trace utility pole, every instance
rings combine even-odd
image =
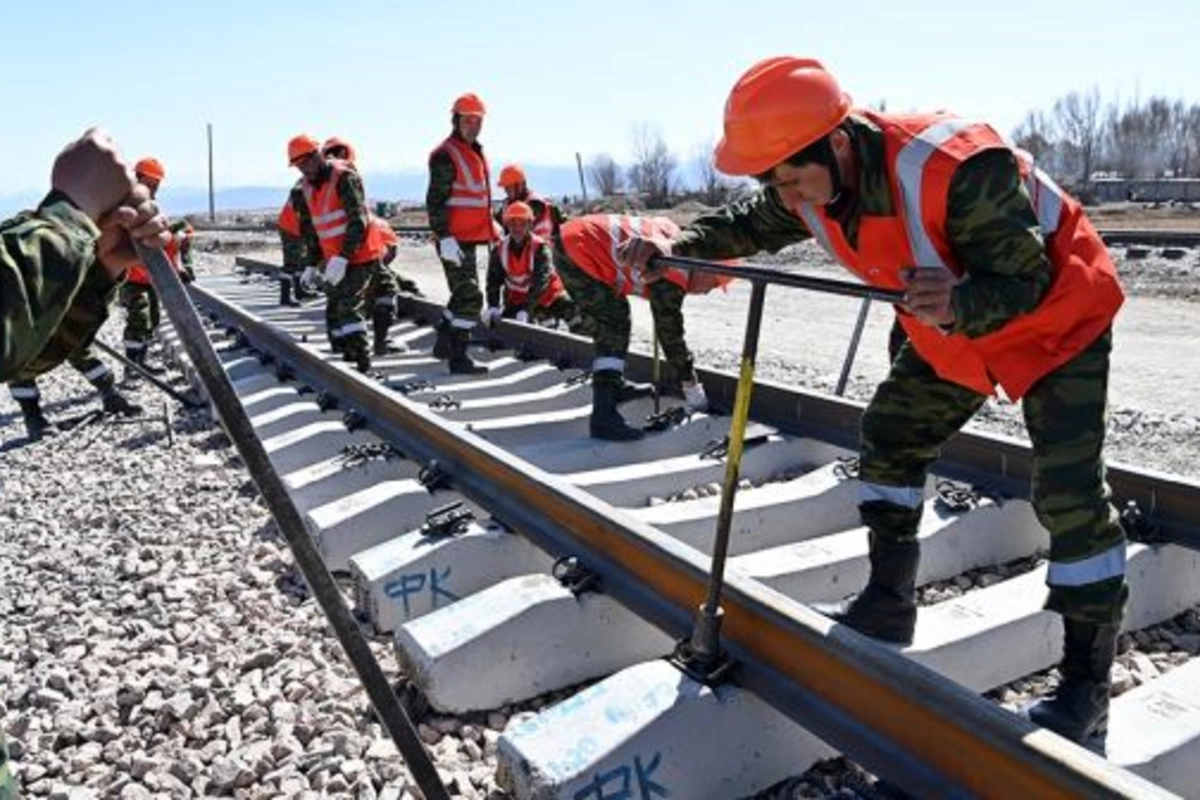
[[[209,222],[215,222],[215,204],[213,174],[212,124],[207,122],[208,175]]]
[[[575,155],[577,164],[578,175],[581,188],[583,204],[586,210],[588,202],[586,186],[580,153],[577,151]]]

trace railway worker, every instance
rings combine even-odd
[[[536,216],[529,204],[518,200],[505,207],[502,218],[508,233],[491,255],[486,282],[487,308],[483,313],[484,324],[490,327],[499,318],[512,318],[522,322],[548,320],[564,320],[573,331],[580,326],[579,313],[555,269],[549,241],[531,231]]]
[[[317,274],[316,262],[318,257],[307,249],[301,232],[299,218],[289,198],[283,205],[277,218],[276,225],[280,238],[283,260],[282,273],[280,277],[280,306],[301,306],[301,301],[316,296],[311,290]]]
[[[502,167],[497,184],[504,190],[506,196],[504,202],[505,208],[517,202],[525,202],[531,209],[534,216],[533,233],[548,242],[553,240],[565,218],[562,210],[547,198],[529,189],[525,173],[521,166],[513,163]],[[500,217],[503,224],[502,211]]]
[[[429,182],[426,199],[427,212],[450,293],[439,329],[433,355],[448,359],[451,373],[476,374],[487,370],[473,362],[467,352],[471,332],[477,323],[483,302],[477,271],[476,250],[479,245],[488,245],[497,238],[491,213],[491,196],[488,164],[479,139],[486,107],[477,95],[468,92],[456,98],[451,109],[451,133],[431,153],[429,159]]]
[[[325,159],[320,150],[320,142],[302,133],[288,142],[288,163],[301,172],[301,177],[292,189],[288,201],[299,218],[302,237],[311,253],[319,253],[323,261],[321,273],[327,288],[326,322],[331,347],[362,372],[369,372],[372,363],[367,343],[366,309],[371,280],[385,251],[379,230],[370,226],[363,184],[358,174],[348,162]]]
[[[704,273],[669,270],[647,277],[641,268],[618,264],[613,254],[632,237],[645,237],[646,242],[657,242],[665,251],[680,227],[666,217],[641,217],[624,215],[592,214],[570,220],[563,224],[555,248],[555,265],[592,332],[594,347],[593,378],[593,408],[589,426],[592,437],[620,441],[642,438],[642,430],[629,426],[616,408],[623,402],[650,394],[650,388],[624,381],[624,367],[631,329],[629,295],[636,294],[649,300],[657,336],[663,347],[672,382],[678,382],[687,408],[699,411],[707,408],[706,394],[695,373],[693,357],[686,343],[682,307],[686,293],[706,293],[729,280]]]
[[[126,312],[126,324],[123,335],[126,357],[152,373],[161,374],[165,369],[147,363],[148,348],[161,319],[160,305],[148,271],[143,264],[138,263],[132,266],[127,273],[125,282],[120,291],[120,301]],[[171,237],[164,249],[185,282],[194,279],[191,254],[192,228],[186,221],[171,222]],[[158,189],[165,178],[165,168],[156,158],[148,157],[138,161],[135,166],[135,174],[139,182],[149,189],[152,197],[156,197]],[[125,377],[129,378],[137,373],[127,370]]]
[[[1027,709],[1030,719],[1080,743],[1104,732],[1109,702],[1109,673],[1127,595],[1124,533],[1109,499],[1102,457],[1112,321],[1124,298],[1113,265],[1082,207],[989,127],[942,113],[896,115],[857,110],[819,61],[781,56],[754,65],[734,86],[724,111],[724,136],[715,148],[716,167],[727,174],[752,175],[762,184],[757,194],[697,220],[670,243],[635,239],[621,256],[642,267],[656,252],[715,259],[772,251],[811,236],[867,284],[907,292],[898,314],[908,337],[864,413],[861,426],[860,513],[870,532],[870,579],[859,596],[826,612],[863,633],[890,642],[911,643],[916,620],[915,587],[919,555],[917,536],[927,471],[942,444],[963,426],[999,386],[1013,400],[1020,399],[1033,449],[1032,501],[1039,520],[1051,535],[1047,607],[1063,616],[1065,635],[1057,694]]]
[[[35,377],[69,360],[100,388],[108,411],[136,414],[139,409],[116,392],[111,371],[90,353],[89,344],[107,317],[109,300],[127,270],[138,261],[129,237],[136,237],[143,246],[160,248],[168,238],[167,220],[160,214],[146,187],[139,185],[108,133],[93,127],[59,154],[52,169],[51,190],[34,211],[23,212],[0,225],[0,380],[35,392],[32,398],[16,392],[31,438],[37,438],[51,428],[38,406],[36,392]]]

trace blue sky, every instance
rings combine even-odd
[[[1008,133],[1030,107],[1046,107],[1060,94],[1097,85],[1105,97],[1159,94],[1198,101],[1200,2],[1149,0],[1118,6],[1074,0],[994,3],[934,2],[674,2],[391,2],[317,3],[304,0],[191,3],[55,0],[5,14],[0,52],[0,211],[4,196],[44,190],[53,156],[63,143],[97,122],[111,130],[131,158],[151,152],[163,159],[174,187],[206,185],[205,122],[215,127],[217,186],[291,184],[284,156],[286,139],[298,132],[344,136],[357,144],[364,173],[422,168],[429,150],[448,130],[448,105],[460,91],[476,90],[490,107],[482,139],[493,160],[562,165],[603,151],[627,159],[635,123],[654,124],[683,160],[719,133],[723,100],[736,77],[759,58],[786,53],[820,57],[860,104],[886,100],[892,110],[947,108],[987,119]]]

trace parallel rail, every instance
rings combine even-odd
[[[754,580],[731,576],[725,594],[725,644],[740,663],[739,680],[784,713],[881,774],[898,776],[923,796],[964,791],[978,796],[1095,797],[1156,796],[1155,787],[1035,728],[933,672],[845,630]],[[375,431],[415,461],[435,460],[454,480],[455,488],[554,555],[575,555],[601,576],[607,591],[638,614],[670,633],[683,635],[706,585],[707,559],[653,528],[612,514],[608,505],[363,377],[333,366],[309,351],[299,349],[286,333],[201,287],[192,287],[193,297],[206,310],[242,331],[252,346],[283,364],[301,381],[326,388],[369,419]],[[756,419],[795,434],[853,447],[862,405],[762,381],[756,387],[752,412]],[[1195,546],[1199,543],[1200,485],[1127,467],[1116,467],[1109,474],[1119,497],[1139,502],[1166,537]],[[1018,496],[1028,490],[1029,450],[1014,440],[979,434],[961,434],[944,449],[937,471]],[[559,363],[589,364],[592,350],[586,340],[536,328],[507,326],[509,345],[523,345]],[[712,399],[731,403],[736,379],[726,372],[703,371]],[[440,307],[410,298],[407,312],[428,322],[438,319]],[[649,375],[650,361],[645,354],[630,355],[631,373]],[[260,269],[271,265],[238,258],[240,266]]]

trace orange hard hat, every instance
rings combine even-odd
[[[484,115],[486,111],[484,104],[480,98],[474,93],[465,93],[456,99],[452,107],[452,113],[462,115]]]
[[[293,165],[302,158],[320,150],[320,143],[312,136],[305,134],[300,134],[289,140],[287,149],[289,165]]]
[[[521,201],[517,201],[506,206],[501,217],[505,223],[515,220],[521,220],[532,221],[534,217],[532,208],[526,203]]]
[[[524,170],[518,165],[510,164],[503,167],[500,172],[498,181],[498,185],[503,188],[520,184],[527,182]]]
[[[840,87],[835,78],[815,59],[785,56],[767,59],[756,64],[740,77],[731,91],[724,109],[724,134],[715,149],[715,166],[722,172],[733,175],[755,175],[765,172],[833,131],[849,114],[852,100]]]
[[[159,182],[163,181],[165,177],[165,170],[160,161],[152,157],[147,157],[138,161],[135,165],[134,171],[138,178],[149,178]]]
[[[348,142],[338,137],[334,136],[326,140],[320,147],[322,155],[328,155],[330,150],[338,148],[344,148],[347,152],[346,160],[352,163],[356,162],[356,152],[354,147]]]

